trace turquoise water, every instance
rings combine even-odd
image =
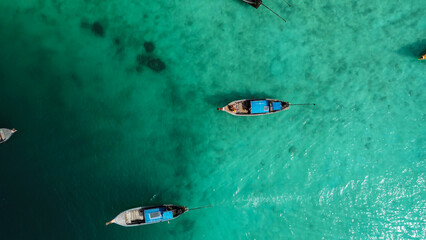
[[[91,1],[30,0],[26,1],[0,1],[0,78],[1,82],[0,127],[15,127],[20,131],[0,147],[0,184],[1,234],[3,239],[426,239],[425,129],[425,63],[416,59],[426,48],[424,1],[297,1],[289,8],[281,1],[265,0],[265,4],[283,16],[287,24],[262,7],[257,10],[237,0],[209,1],[137,1],[125,0]],[[214,208],[190,212],[171,222],[129,229],[103,225],[124,209],[159,203],[171,203],[194,207],[213,204]],[[291,107],[289,111],[262,117],[240,118],[215,110],[233,100],[260,97],[278,98],[295,103],[315,102],[317,107]],[[166,69],[157,72],[148,67],[146,61],[160,58]],[[154,42],[154,52],[146,53],[144,42]]]

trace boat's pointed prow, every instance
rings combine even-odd
[[[0,143],[3,143],[7,141],[16,131],[15,129],[0,128]]]
[[[115,222],[115,219],[114,219],[110,221],[105,224],[107,226],[110,224]]]
[[[422,55],[422,56],[417,59],[419,60],[426,60],[426,54]]]
[[[225,109],[221,108],[217,108],[218,111],[223,111]]]

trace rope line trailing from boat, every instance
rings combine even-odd
[[[272,12],[273,13],[280,18],[285,22],[288,22],[286,20],[272,10],[268,7],[262,3],[260,4],[262,5]]]
[[[291,106],[296,105],[311,105],[315,106],[317,104],[313,104],[312,103],[308,104],[290,104]]]
[[[291,6],[287,1],[283,0],[290,8]]]

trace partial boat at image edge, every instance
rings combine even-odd
[[[18,130],[13,129],[0,128],[0,144],[5,142]]]

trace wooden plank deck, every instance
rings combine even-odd
[[[126,224],[130,224],[133,220],[143,220],[144,218],[144,216],[140,214],[140,213],[139,209],[135,209],[137,210],[130,211],[125,213],[125,218]]]
[[[248,109],[245,109],[243,105],[243,102],[240,102],[236,104],[237,113],[247,114],[249,113]]]

